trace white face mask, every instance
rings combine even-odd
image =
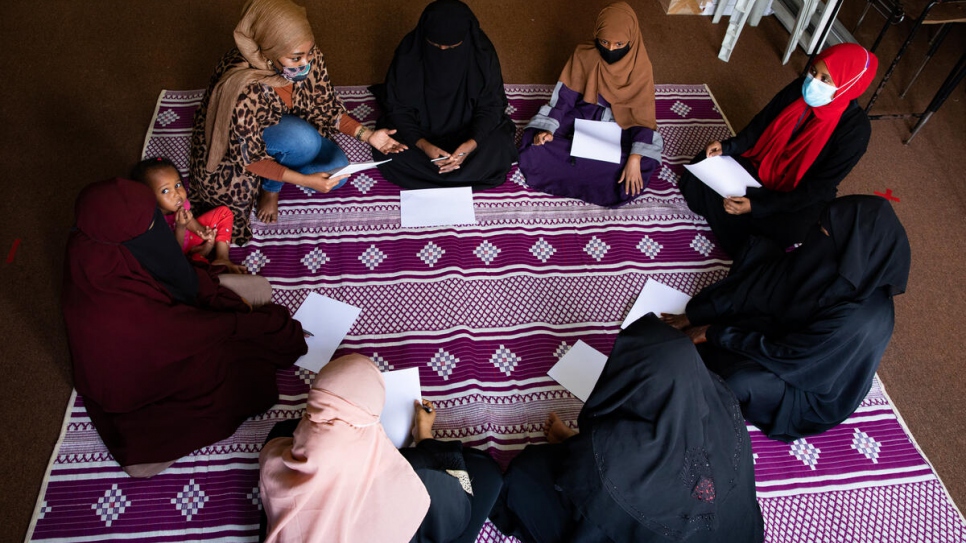
[[[829,104],[832,100],[838,88],[823,82],[815,78],[811,74],[807,74],[806,78],[803,83],[802,92],[805,103],[812,107],[820,107]]]

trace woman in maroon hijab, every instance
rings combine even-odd
[[[82,191],[76,202],[76,227],[69,237],[62,303],[73,361],[75,385],[100,436],[115,459],[131,476],[150,477],[194,450],[230,436],[245,419],[268,409],[277,401],[276,369],[290,366],[307,351],[301,327],[281,305],[269,304],[254,309],[244,300],[218,284],[215,273],[205,265],[193,266],[184,258],[158,210],[154,196],[146,186],[122,178],[91,184]]]

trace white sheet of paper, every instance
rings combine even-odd
[[[316,373],[331,360],[334,353],[354,323],[360,313],[361,309],[319,294],[312,291],[293,316],[297,320],[302,324],[304,330],[309,330],[314,336],[306,338],[308,352],[296,361],[296,365]]]
[[[614,122],[595,121],[578,119],[575,122],[575,129],[570,156],[587,158],[620,164],[621,160],[621,140],[622,130],[618,124]]]
[[[334,177],[342,175],[351,175],[360,171],[374,168],[381,164],[391,161],[391,159],[377,162],[351,163],[338,170],[331,172],[329,177]]]
[[[582,401],[586,402],[594,388],[606,363],[607,356],[586,344],[582,340],[578,340],[576,344],[548,371],[548,375],[555,380]]]
[[[455,187],[412,190],[405,190],[400,193],[401,225],[405,228],[454,225],[461,224],[476,224],[476,220],[471,187]]]
[[[380,417],[380,421],[390,439],[397,448],[405,447],[412,439],[411,430],[415,419],[414,400],[421,400],[421,389],[418,368],[408,368],[408,369],[385,372],[382,373],[385,383],[386,400]]]
[[[720,155],[715,157],[707,158],[695,164],[684,165],[688,170],[704,183],[724,198],[745,196],[747,187],[753,187],[757,188],[762,186],[731,156]]]
[[[660,317],[661,313],[678,314],[684,313],[687,304],[691,298],[689,295],[649,278],[627,316],[621,325],[621,329],[624,329],[636,320],[650,312]]]

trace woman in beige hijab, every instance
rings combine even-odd
[[[267,519],[266,542],[322,542],[337,543],[474,542],[503,485],[499,466],[484,452],[463,448],[460,442],[443,442],[432,438],[435,407],[427,400],[416,404],[415,446],[397,451],[379,421],[385,399],[385,385],[380,371],[369,358],[356,354],[335,359],[320,370],[309,393],[305,413],[301,420],[278,423],[260,454],[260,492]]]
[[[617,206],[626,203],[645,188],[651,176],[661,166],[663,141],[657,129],[652,68],[645,48],[636,14],[626,2],[617,2],[604,8],[598,16],[593,40],[578,45],[562,72],[550,100],[528,124],[521,143],[519,164],[529,186],[538,190],[603,206]],[[619,163],[571,156],[571,141],[577,120],[613,122],[620,126],[622,151]]]
[[[339,188],[346,178],[332,178],[326,173],[349,163],[346,156],[331,139],[337,131],[367,143],[384,153],[397,153],[407,148],[391,137],[393,130],[371,130],[349,116],[330,82],[322,53],[317,47],[304,8],[288,0],[249,0],[243,9],[242,17],[234,32],[236,47],[226,54],[217,68],[195,117],[190,156],[191,200],[201,212],[220,205],[228,206],[235,213],[232,241],[241,245],[250,239],[249,216],[258,199],[257,217],[264,222],[275,222],[278,216],[278,195],[284,182],[326,192]]]

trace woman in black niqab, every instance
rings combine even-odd
[[[397,129],[396,137],[409,144],[410,150],[388,157],[374,151],[375,160],[394,159],[378,168],[388,180],[404,188],[471,186],[482,189],[502,184],[511,164],[518,158],[513,141],[514,127],[505,112],[507,102],[498,58],[491,42],[482,31],[475,16],[467,6],[458,0],[436,0],[425,9],[416,28],[404,37],[397,49],[383,85],[372,87],[383,110],[377,126]]]

